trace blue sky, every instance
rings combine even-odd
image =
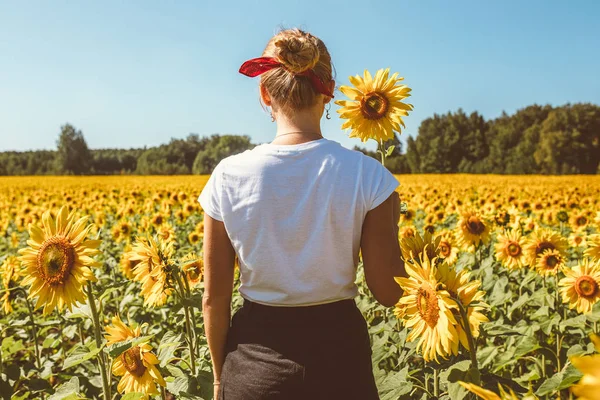
[[[244,1],[110,1],[86,2],[56,1],[0,1],[0,150],[53,149],[61,126],[68,121],[83,131],[90,148],[151,146],[195,133],[249,134],[256,144],[272,140],[276,127],[258,103],[257,80],[242,76],[236,71],[244,60],[259,56],[269,38],[282,26],[303,28],[322,38],[332,54],[339,84],[348,84],[348,76],[385,67],[400,72],[414,92],[410,100],[416,109],[406,120],[407,128],[401,136],[415,135],[423,118],[461,108],[468,112],[478,111],[489,119],[534,103],[560,105],[570,102],[600,102],[600,2],[594,0],[569,2],[549,0],[459,1]],[[333,111],[334,119],[322,123],[325,136],[350,147],[361,143],[339,129],[341,122]]]

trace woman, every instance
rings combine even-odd
[[[405,275],[397,238],[399,199],[395,191],[400,183],[374,159],[323,138],[320,128],[320,119],[333,96],[334,84],[330,54],[322,41],[309,33],[295,29],[281,31],[271,39],[261,57],[245,63],[239,71],[248,76],[260,76],[261,101],[272,110],[271,115],[278,127],[274,141],[222,160],[215,169],[199,198],[205,213],[204,255],[205,269],[205,288],[203,308],[206,333],[214,368],[215,398],[226,400],[301,399],[378,399],[372,368],[370,343],[366,322],[353,301],[358,292],[355,284],[356,268],[361,249],[367,285],[376,299],[385,306],[393,306],[403,293],[393,278]],[[239,260],[241,284],[239,290],[245,302],[229,322],[236,255]]]

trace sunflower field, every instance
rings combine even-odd
[[[373,367],[382,399],[547,399],[600,399],[600,340],[597,336],[600,308],[600,179],[593,177],[438,175],[398,175],[400,199],[408,204],[399,225],[399,241],[409,276],[397,279],[405,294],[394,308],[380,306],[368,291],[360,263],[357,276],[360,294],[356,300],[371,329]],[[213,392],[211,363],[203,327],[202,308],[203,280],[203,215],[197,199],[208,177],[131,177],[78,177],[0,178],[0,396],[4,399],[212,399]],[[234,292],[233,310],[241,306],[242,298]]]

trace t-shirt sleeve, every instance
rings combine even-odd
[[[219,221],[223,221],[223,217],[221,209],[222,179],[222,166],[220,162],[215,168],[210,176],[199,197],[198,200],[204,211],[207,214],[212,218]]]
[[[400,184],[393,174],[376,160],[366,155],[365,166],[363,174],[363,191],[368,211],[369,211],[375,208],[385,201],[396,189]]]

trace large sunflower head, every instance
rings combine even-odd
[[[395,315],[403,322],[405,326],[412,329],[407,338],[408,342],[418,339],[417,351],[422,351],[425,361],[438,360],[438,356],[445,358],[452,354],[456,355],[458,351],[459,336],[456,327],[457,322],[452,311],[457,307],[456,302],[452,300],[448,291],[442,289],[436,278],[436,267],[437,259],[430,259],[425,250],[421,256],[420,263],[406,264],[407,278],[394,278],[405,292],[397,304],[395,310]]]
[[[159,394],[156,383],[164,387],[166,383],[156,366],[159,362],[156,356],[151,352],[152,348],[150,344],[146,342],[141,344],[134,346],[124,352],[115,359],[112,366],[112,371],[115,376],[123,376],[120,380],[117,388],[120,393],[138,392],[146,395],[154,395]],[[111,321],[113,326],[107,326],[105,329],[107,333],[105,336],[108,345],[121,342],[133,338],[139,337],[141,333],[141,326],[134,329],[123,323],[119,316],[114,316]]]
[[[543,276],[556,275],[561,267],[563,266],[565,261],[563,256],[558,250],[554,249],[550,249],[544,251],[541,256],[537,258],[537,262],[535,267],[538,273]]]
[[[363,143],[372,138],[380,143],[394,138],[394,132],[401,132],[401,126],[404,127],[403,117],[407,116],[409,111],[414,108],[410,105],[401,101],[410,96],[411,89],[405,85],[397,84],[405,78],[398,77],[398,72],[389,77],[389,69],[379,69],[374,78],[366,69],[363,77],[358,75],[349,78],[353,86],[341,86],[340,90],[351,100],[339,100],[334,103],[342,107],[337,111],[342,119],[348,120],[342,125],[342,129],[351,129],[350,137],[359,137]]]
[[[457,237],[462,247],[470,251],[474,250],[479,244],[489,242],[489,233],[490,229],[489,224],[486,220],[475,211],[468,210],[463,212],[457,226]]]
[[[526,260],[530,267],[535,267],[537,264],[537,259],[547,250],[557,250],[560,254],[564,256],[567,247],[567,243],[566,239],[556,232],[550,229],[545,228],[534,230],[529,238],[526,242],[524,249]]]
[[[504,233],[498,235],[496,244],[495,245],[495,257],[509,270],[519,269],[523,267],[525,262],[525,258],[523,250],[524,241],[519,231],[514,229],[504,231]]]
[[[142,288],[141,293],[144,297],[144,305],[151,306],[160,306],[164,304],[171,291],[170,285],[169,266],[174,253],[173,242],[166,242],[156,238],[148,237],[150,238],[139,238],[133,246],[129,260],[139,262],[133,269],[133,281],[138,281],[142,283]]]
[[[600,300],[600,261],[591,261],[587,259],[583,259],[578,265],[570,269],[564,268],[565,277],[559,281],[560,292],[564,303],[568,303],[571,309],[575,308],[580,313],[586,313],[591,311],[594,304]]]
[[[75,220],[74,211],[69,214],[66,207],[61,207],[55,219],[48,210],[42,215],[42,226],[30,225],[29,230],[30,239],[26,243],[30,246],[20,250],[20,260],[25,267],[23,285],[30,285],[29,298],[38,297],[36,307],[44,306],[43,313],[48,314],[56,308],[60,311],[65,308],[71,310],[73,305],[78,302],[84,302],[83,286],[89,281],[97,280],[89,267],[101,265],[90,257],[99,253],[97,248],[100,244],[100,240],[85,240],[92,225],[86,225],[87,217]]]

